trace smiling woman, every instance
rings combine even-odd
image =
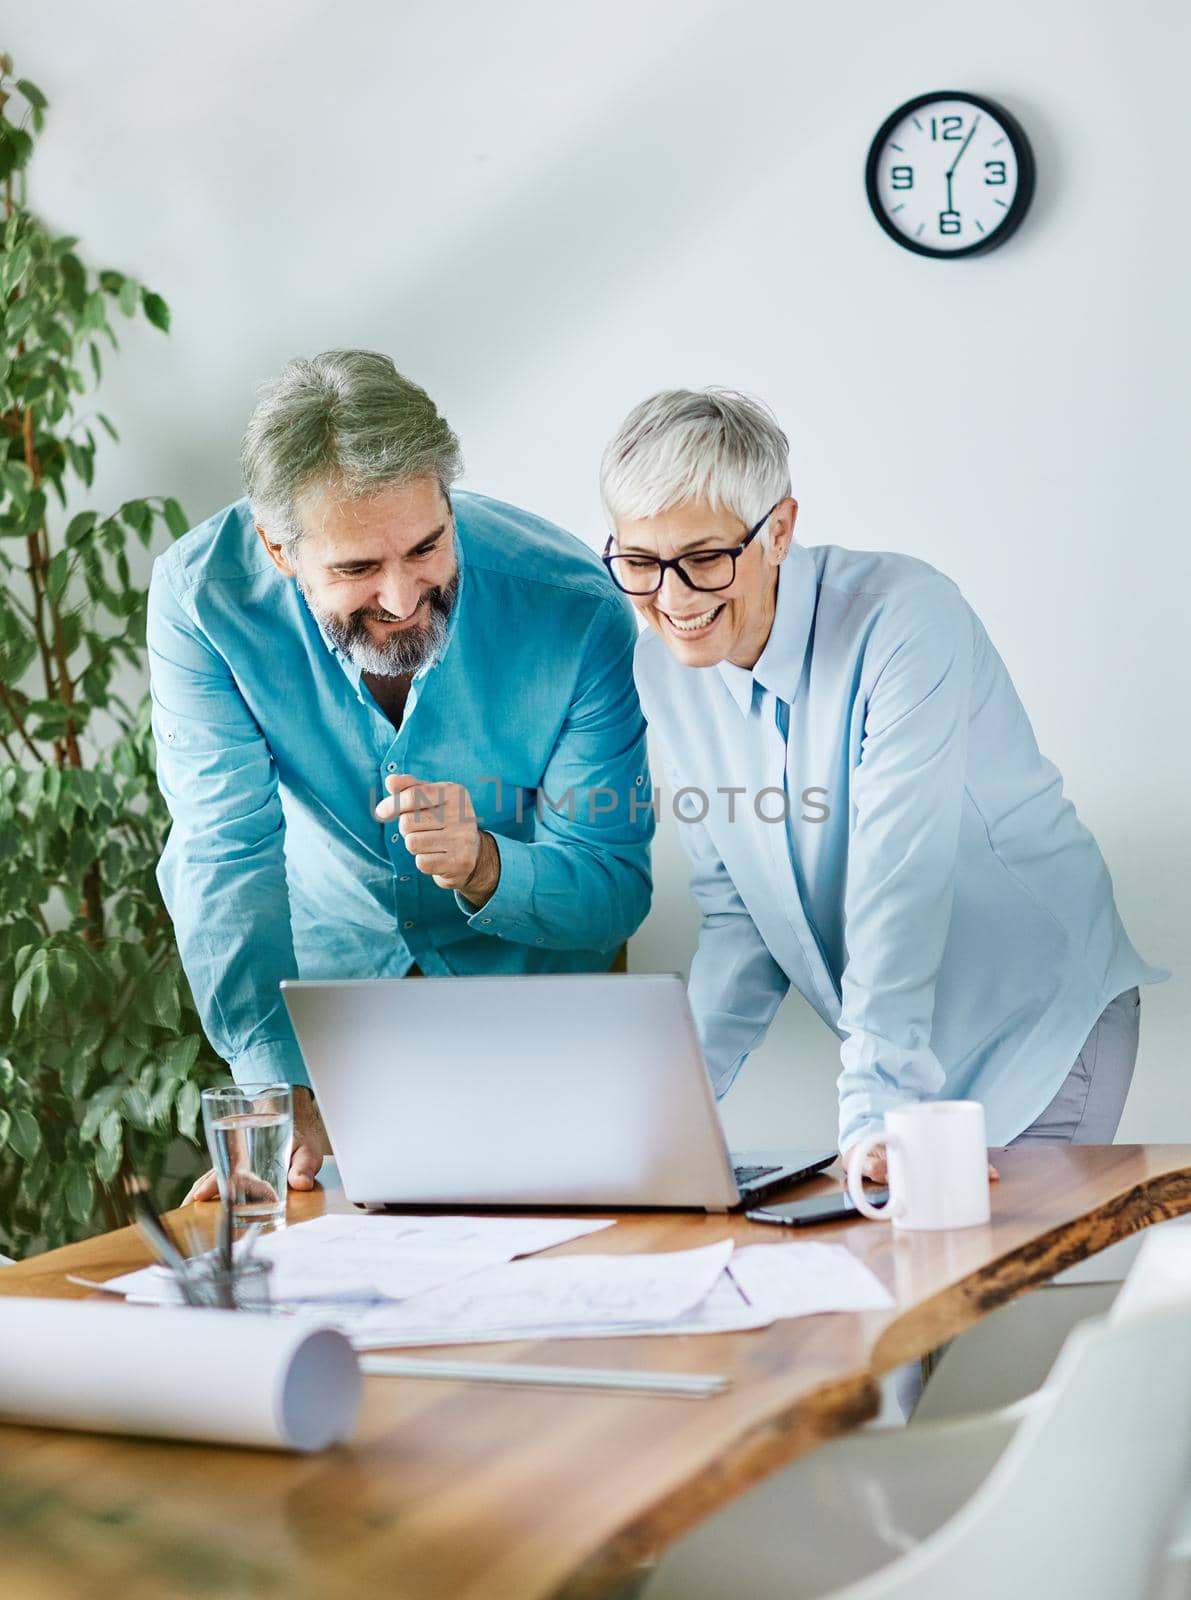
[[[615,582],[687,666],[709,666],[725,659],[747,669],[756,663],[773,623],[778,570],[790,547],[798,506],[791,496],[786,437],[766,409],[732,391],[711,389],[694,394],[682,390],[656,396],[632,412],[603,458],[602,485],[605,507],[615,527],[602,557]],[[751,430],[741,423],[746,415],[754,422]]]
[[[609,538],[602,558],[615,582],[632,600],[657,594],[663,586],[667,571],[674,571],[685,586],[696,594],[717,593],[730,589],[735,579],[737,561],[761,531],[777,508],[776,504],[750,529],[740,543],[729,548],[717,548],[698,541],[676,557],[664,558],[633,546],[633,536],[627,534],[622,550],[613,552],[613,538]],[[669,622],[687,638],[707,627],[723,609],[723,602],[715,602],[706,611],[679,619],[676,614],[669,614]]]
[[[718,1094],[726,1092],[792,986],[799,989],[840,1041],[840,1151],[881,1127],[887,1111],[923,1100],[970,1098],[984,1103],[991,1140],[1111,1141],[1137,1054],[1136,1007],[1124,1008],[1131,1026],[1094,1101],[1080,1048],[1119,998],[1165,975],[1142,961],[1119,922],[1104,861],[1039,749],[1005,666],[955,583],[923,562],[891,552],[796,546],[785,437],[766,406],[731,390],[659,393],[632,412],[603,456],[603,494],[613,530],[604,563],[649,626],[636,647],[636,682],[675,792],[704,802],[681,832],[703,921],[689,982],[692,1007]],[[788,803],[812,773],[829,780],[830,810],[802,812]],[[773,811],[732,804],[744,793],[778,799]]]
[[[731,547],[722,542],[733,531],[730,516],[701,500],[684,503],[652,517],[618,523],[617,535],[609,541],[604,560],[613,578],[641,614],[664,636],[682,650],[681,659],[689,666],[709,666],[723,659],[748,668],[757,661],[773,622],[777,570],[788,551],[798,506],[789,496],[771,508]],[[749,560],[748,551],[768,523],[769,537]],[[723,596],[708,603],[707,593]]]

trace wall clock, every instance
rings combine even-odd
[[[925,256],[947,258],[979,254],[1002,244],[1021,225],[1034,191],[1035,163],[1027,137],[1013,115],[993,101],[963,91],[936,91],[905,102],[886,120],[871,143],[866,168],[866,192],[875,217],[888,235],[906,249]]]

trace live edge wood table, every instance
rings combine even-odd
[[[27,1483],[70,1507],[85,1526],[70,1563],[51,1539],[26,1561],[0,1504],[0,1586],[13,1600],[120,1593],[126,1596],[247,1595],[395,1597],[399,1600],[590,1600],[610,1594],[635,1570],[703,1517],[783,1463],[868,1420],[877,1410],[879,1375],[949,1339],[992,1309],[1143,1226],[1191,1210],[1191,1146],[1024,1148],[994,1154],[1000,1172],[989,1226],[938,1234],[895,1235],[889,1226],[856,1220],[799,1234],[843,1243],[872,1268],[897,1298],[895,1310],[784,1320],[763,1331],[738,1334],[467,1347],[467,1357],[723,1373],[733,1380],[728,1393],[703,1401],[368,1378],[360,1424],[351,1445],[311,1457],[0,1426],[0,1481]],[[774,1243],[789,1236],[741,1219],[678,1213],[621,1215],[617,1227],[561,1248],[572,1253],[678,1250],[723,1239]],[[0,1270],[0,1294],[66,1296],[87,1293],[66,1281],[68,1272],[102,1279],[146,1262],[136,1234],[122,1230]],[[290,1196],[291,1221],[345,1207],[341,1193]],[[801,1192],[824,1191],[840,1179],[835,1171]],[[78,1357],[103,1362],[99,1349]]]

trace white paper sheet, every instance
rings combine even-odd
[[[296,1319],[205,1309],[143,1311],[112,1303],[0,1297],[0,1417],[13,1421],[92,1431],[138,1434],[304,1451],[317,1450],[348,1436],[354,1425],[361,1385],[357,1358],[340,1333]]]
[[[571,1337],[575,1328],[599,1334],[619,1331],[626,1326],[669,1327],[707,1298],[732,1253],[732,1241],[684,1251],[633,1256],[579,1256],[505,1264],[403,1303],[360,1313],[344,1326],[357,1348],[380,1348],[410,1344],[483,1342],[494,1339]]]
[[[896,1302],[873,1272],[841,1245],[805,1242],[746,1246],[736,1251],[731,1260],[731,1274],[754,1307],[767,1311],[773,1320],[824,1313],[889,1308]]]
[[[579,1219],[574,1217],[433,1215],[372,1215],[348,1212],[327,1214],[262,1237],[261,1243],[268,1241],[278,1246],[293,1240],[334,1242],[341,1247],[365,1243],[371,1248],[425,1254],[458,1252],[484,1256],[493,1263],[532,1254],[614,1226],[614,1218]]]
[[[769,1326],[774,1319],[769,1312],[752,1307],[734,1281],[729,1270],[722,1270],[705,1298],[688,1311],[667,1322],[643,1321],[606,1325],[587,1323],[544,1325],[536,1328],[514,1327],[465,1333],[453,1329],[449,1338],[440,1333],[429,1335],[411,1335],[407,1329],[393,1328],[382,1307],[336,1323],[357,1349],[410,1348],[443,1345],[610,1337],[668,1336],[754,1330]]]
[[[748,1246],[735,1251],[703,1299],[668,1322],[653,1318],[610,1325],[589,1320],[572,1323],[546,1322],[536,1326],[516,1325],[471,1329],[459,1324],[449,1330],[418,1330],[409,1319],[425,1300],[410,1301],[396,1320],[381,1306],[337,1323],[358,1349],[598,1337],[630,1337],[721,1333],[762,1329],[783,1318],[824,1313],[888,1308],[896,1302],[872,1272],[842,1246],[807,1243]]]
[[[373,1216],[335,1213],[259,1237],[255,1253],[274,1262],[270,1293],[275,1303],[400,1300],[452,1282],[484,1268],[541,1251],[612,1226],[612,1219],[577,1220],[572,1218],[432,1216]],[[147,1268],[107,1281],[107,1291],[126,1294],[133,1303],[178,1303],[180,1299],[171,1276],[161,1268]]]
[[[401,1300],[484,1269],[491,1263],[481,1257],[410,1256],[366,1272],[355,1260],[337,1261],[331,1252],[294,1252],[277,1259],[270,1280],[270,1297],[275,1306],[333,1306]],[[169,1270],[154,1265],[107,1281],[101,1286],[106,1292],[124,1295],[130,1305],[183,1304],[182,1296]],[[271,1252],[259,1248],[256,1253],[264,1257]]]
[[[730,1242],[664,1256],[577,1256],[511,1264],[507,1252],[526,1254],[611,1225],[608,1221],[579,1222],[563,1218],[374,1217],[330,1215],[261,1239],[260,1247],[277,1261],[274,1300],[302,1316],[339,1329],[359,1349],[575,1338],[747,1331],[793,1316],[889,1308],[895,1301],[872,1272],[843,1246],[807,1242],[752,1245],[733,1252]],[[172,1279],[155,1267],[109,1283],[159,1303],[173,1293]],[[698,1257],[702,1290],[687,1296]]]

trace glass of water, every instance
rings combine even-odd
[[[256,1222],[280,1227],[285,1221],[288,1173],[293,1139],[292,1091],[287,1083],[261,1083],[209,1088],[201,1092],[203,1119],[207,1142],[223,1203],[229,1207],[234,1226],[242,1229]]]

